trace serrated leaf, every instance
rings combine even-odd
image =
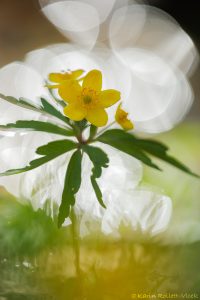
[[[69,124],[69,119],[66,117],[58,110],[45,99],[43,98],[41,98],[41,104],[42,102],[41,110],[59,119],[68,124]]]
[[[32,102],[26,99],[22,98],[16,99],[15,97],[9,96],[4,95],[0,93],[0,97],[1,99],[6,101],[14,105],[16,105],[24,108],[27,109],[31,110],[35,112],[40,112],[41,114],[41,112],[40,108],[36,107]]]
[[[100,205],[104,208],[106,208],[106,205],[104,204],[103,197],[102,193],[96,180],[94,176],[91,176],[91,182],[95,193],[98,201]]]
[[[61,227],[67,217],[68,217],[70,213],[70,209],[75,203],[75,195],[78,191],[80,187],[81,183],[81,170],[82,154],[80,150],[81,149],[77,149],[73,154],[68,165],[64,183],[64,189],[63,189],[61,205],[60,204],[58,219],[58,227]]]
[[[112,129],[114,130],[109,130],[99,137],[98,140],[105,141],[109,140],[110,139],[119,139],[119,142],[120,140],[122,144],[128,144],[131,148],[131,145],[138,147],[140,150],[152,155],[155,157],[160,159],[185,172],[193,176],[198,177],[200,177],[199,176],[195,174],[186,166],[181,162],[169,155],[168,155],[167,151],[170,149],[165,145],[157,141],[149,139],[141,139],[132,135],[132,134],[123,131],[118,129]]]
[[[40,155],[58,154],[62,154],[69,151],[74,149],[78,147],[78,144],[70,140],[65,139],[63,140],[58,140],[47,143],[49,144],[43,145],[37,148],[36,153]]]
[[[15,97],[9,96],[4,95],[0,93],[0,98],[12,104],[29,110],[47,115],[53,116],[61,120],[69,125],[69,119],[66,117],[58,110],[45,99],[43,98],[41,98],[41,107],[38,107],[34,105],[31,100],[30,100],[23,98],[16,99]]]
[[[166,162],[188,174],[198,178],[200,178],[200,176],[194,173],[186,166],[181,162],[179,161],[175,158],[169,155],[168,155],[166,151],[156,151],[155,149],[148,147],[148,149],[146,149],[147,152],[152,155]]]
[[[51,133],[66,136],[73,136],[74,134],[72,130],[71,131],[65,128],[60,127],[60,126],[47,122],[30,120],[20,120],[15,123],[10,123],[6,125],[0,125],[0,129],[6,130],[7,129],[15,129],[13,128],[20,129],[24,129],[37,131]]]
[[[153,163],[149,156],[143,151],[140,146],[135,143],[135,141],[136,141],[134,136],[122,130],[118,129],[112,129],[114,130],[109,130],[105,132],[96,139],[101,142],[109,145],[119,150],[136,158],[141,161],[145,164],[149,166],[158,170],[160,170],[160,169],[157,165]]]
[[[143,150],[148,152],[148,151],[165,152],[169,150],[168,146],[167,146],[164,144],[160,142],[150,139],[141,139],[137,138],[134,136],[135,141],[136,145],[143,149]]]
[[[102,198],[102,193],[100,189],[96,180],[98,177],[99,179],[102,173],[102,168],[107,168],[108,166],[109,160],[107,154],[105,153],[99,148],[87,145],[86,144],[83,148],[84,152],[86,152],[94,166],[92,170],[91,181],[91,182],[97,198],[101,206],[104,206],[102,207],[106,208]]]
[[[22,97],[20,97],[18,101],[19,101],[19,103],[29,106],[29,107],[37,110],[38,108],[39,107],[35,106],[35,103],[34,103],[29,99]]]
[[[198,177],[200,177],[199,176],[195,174],[186,166],[175,158],[169,155],[168,155],[167,151],[169,150],[169,147],[160,142],[150,139],[141,139],[134,137],[136,145],[137,145],[146,152],[166,162],[183,171],[193,176]],[[126,133],[127,135],[131,135],[132,134]]]
[[[6,171],[2,173],[0,173],[0,176],[7,176],[14,175],[26,172],[34,169],[48,162],[56,157],[57,156],[53,156],[49,155],[49,156],[42,157],[31,161],[28,166],[26,166],[22,168],[16,169],[11,169]]]
[[[43,155],[44,156],[31,161],[28,166],[22,167],[24,168],[12,169],[8,170],[2,173],[0,173],[0,176],[8,176],[25,172],[32,170],[54,159],[59,156],[76,148],[77,144],[71,141],[65,140],[62,140],[58,141],[54,141],[47,144],[39,147],[36,151],[37,154]]]

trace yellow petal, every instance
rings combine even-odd
[[[109,107],[113,105],[120,100],[120,92],[116,90],[112,89],[108,89],[110,90],[105,90],[101,92],[100,91],[99,100],[102,106],[106,108],[107,107]]]
[[[134,128],[134,126],[132,122],[133,121],[131,121],[127,118],[128,114],[128,113],[121,108],[121,104],[120,103],[116,111],[115,118],[116,122],[125,130],[130,130]]]
[[[60,82],[70,79],[70,75],[67,73],[50,73],[48,77],[50,79],[48,80],[54,82],[58,83],[62,83]]]
[[[80,77],[84,72],[85,71],[81,69],[77,69],[79,70],[72,71],[72,75],[70,75],[74,78],[72,79],[76,79]]]
[[[121,122],[121,124],[120,124],[124,130],[130,130],[134,128],[134,126],[132,122],[130,120],[126,119],[125,121]]]
[[[83,108],[73,104],[71,104],[67,105],[64,109],[64,111],[63,109],[65,115],[72,120],[77,121],[79,121],[85,118],[86,114],[86,110]]]
[[[76,79],[81,76],[84,72],[84,70],[78,69],[79,70],[75,70],[71,72],[59,73],[50,73],[48,77],[49,79],[49,81],[56,82],[56,83],[60,83],[66,80],[69,80]]]
[[[60,85],[59,84],[55,85],[51,85],[47,84],[43,87],[47,87],[49,89],[55,89],[60,87]]]
[[[83,80],[83,88],[88,88],[92,89],[96,91],[101,91],[102,85],[102,73],[100,71],[96,70],[91,70],[93,71],[88,72],[84,79]]]
[[[122,119],[127,117],[128,113],[127,113],[123,110],[121,108],[121,103],[120,103],[117,108],[115,116],[115,119],[119,124]]]
[[[68,80],[64,82],[59,86],[58,92],[61,98],[65,101],[69,103],[75,102],[77,101],[77,97],[80,96],[81,92],[81,87],[77,81],[73,80]]]
[[[106,112],[103,108],[95,108],[97,109],[90,110],[89,109],[85,118],[89,121],[89,122],[97,127],[100,127],[105,126],[108,120],[108,116]]]

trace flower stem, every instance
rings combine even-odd
[[[77,226],[77,219],[76,215],[74,211],[74,208],[72,208],[71,211],[71,223],[72,221],[71,229],[73,242],[73,246],[75,257],[75,265],[77,278],[80,279],[81,274],[80,263],[80,249],[78,233]]]
[[[115,121],[112,122],[101,130],[97,133],[97,137],[101,134],[103,133],[117,122]]]

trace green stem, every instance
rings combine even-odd
[[[81,274],[80,263],[80,250],[79,239],[77,227],[77,219],[76,215],[74,211],[74,208],[72,208],[71,211],[71,220],[72,224],[71,227],[72,231],[73,246],[75,257],[75,265],[77,278],[80,278]]]
[[[116,123],[116,121],[114,121],[108,125],[101,130],[97,133],[97,137],[98,137],[108,129]]]
[[[88,139],[87,142],[88,143],[92,142],[96,135],[98,128],[95,126],[94,125],[90,125],[90,134]]]

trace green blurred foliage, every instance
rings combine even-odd
[[[56,223],[47,215],[45,211],[40,209],[36,211],[34,211],[30,203],[22,204],[13,197],[2,190],[1,194],[0,205],[0,256],[8,257],[13,256],[17,257],[26,256],[32,256],[36,255],[41,251],[45,249],[50,249],[59,245],[65,244],[69,239],[68,237],[69,233],[62,229],[58,230]]]
[[[172,200],[173,208],[173,212],[170,224],[167,230],[163,235],[163,242],[169,244],[192,243],[200,240],[200,180],[184,173],[171,166],[160,161],[159,163],[164,172],[156,172],[147,168],[145,168],[143,180],[141,184],[143,187],[147,187],[161,193],[169,196]],[[200,174],[200,123],[186,123],[169,132],[163,134],[157,137],[160,141],[164,141],[169,146],[171,154],[176,157],[190,167],[195,173]]]

